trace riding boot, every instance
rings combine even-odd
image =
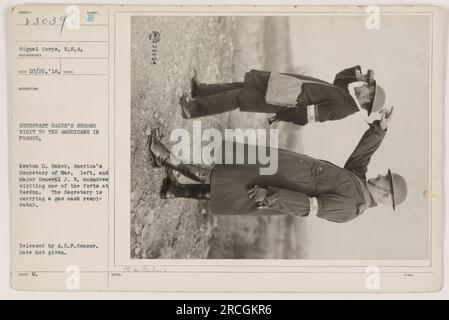
[[[164,166],[179,172],[189,178],[196,181],[204,183],[210,175],[210,169],[208,168],[200,167],[199,165],[189,164],[182,163],[180,160],[174,162],[170,155],[170,151],[160,142],[161,136],[157,128],[152,130],[148,140],[148,143],[150,155],[153,161],[154,166],[159,167]]]
[[[175,182],[169,175],[163,180],[160,192],[160,197],[164,199],[179,198],[187,198],[201,200],[210,200],[210,184],[182,184]]]
[[[176,171],[177,171],[187,177],[195,181],[201,182],[203,183],[207,181],[210,175],[210,169],[208,168],[200,167],[199,165],[191,164],[186,164],[181,162],[176,164],[172,163],[168,158],[164,163],[165,166]]]
[[[161,142],[162,136],[158,128],[152,129],[148,138],[148,146],[150,157],[153,163],[153,167],[162,167],[165,161],[170,158],[170,152]]]

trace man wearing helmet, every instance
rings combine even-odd
[[[371,158],[380,145],[386,133],[388,124],[392,117],[393,108],[389,111],[382,111],[381,119],[372,122],[343,168],[326,161],[317,159],[301,154],[279,149],[269,151],[278,153],[278,169],[275,175],[260,175],[260,164],[215,164],[211,170],[192,164],[187,164],[174,160],[168,149],[162,144],[157,130],[153,130],[149,138],[149,151],[155,165],[167,167],[167,175],[162,184],[160,194],[162,198],[188,198],[209,200],[212,214],[243,215],[275,215],[288,214],[301,217],[314,216],[334,222],[343,223],[356,218],[366,210],[379,204],[390,205],[394,208],[406,199],[407,187],[405,180],[401,176],[390,171],[385,175],[381,175],[371,179],[366,178],[367,168]],[[173,169],[200,183],[190,184],[182,184],[170,173]]]
[[[300,74],[287,74],[255,70],[245,73],[244,82],[239,82],[220,84],[205,84],[197,82],[196,75],[191,82],[191,93],[183,95],[180,102],[182,109],[182,115],[186,118],[196,118],[231,111],[235,109],[246,112],[274,113],[275,115],[268,120],[269,124],[278,121],[284,121],[302,125],[314,122],[322,122],[342,119],[365,108],[368,114],[380,111],[385,101],[385,90],[374,81],[374,73],[371,69],[364,75],[359,65],[339,72],[332,83]]]

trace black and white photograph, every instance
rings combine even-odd
[[[19,4],[3,11],[10,21],[8,53],[10,62],[8,134],[8,199],[10,207],[6,245],[10,256],[6,277],[11,292],[38,292],[101,295],[102,290],[121,297],[126,292],[137,297],[155,294],[164,299],[171,295],[198,294],[210,299],[214,293],[257,299],[259,293],[276,298],[287,292],[307,299],[317,293],[349,299],[363,293],[397,296],[418,292],[421,296],[447,292],[444,276],[445,236],[444,202],[446,198],[445,145],[445,82],[447,47],[446,9],[435,5],[196,5],[74,4]],[[254,304],[228,304],[210,309],[183,303],[167,313],[176,315],[251,314],[274,311],[267,302]]]
[[[431,52],[431,22],[426,15],[384,15],[380,17],[362,15],[222,16],[131,16],[131,83],[130,200],[131,240],[130,255],[132,259],[259,259],[428,260],[430,253],[430,208]]]

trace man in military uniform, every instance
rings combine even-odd
[[[191,80],[191,93],[183,95],[180,102],[182,109],[182,115],[186,118],[196,118],[231,111],[235,109],[246,112],[272,113],[276,114],[268,120],[270,124],[277,121],[291,122],[300,125],[305,125],[312,122],[322,122],[342,119],[363,109],[367,110],[368,114],[379,111],[383,106],[385,101],[385,91],[374,79],[374,73],[371,69],[363,75],[360,65],[343,70],[337,74],[332,84],[322,80],[299,74],[284,74],[272,72],[252,70],[244,75],[244,82],[239,82],[220,84],[208,84],[198,83],[196,76]]]
[[[167,176],[163,182],[160,193],[162,198],[171,198],[180,197],[210,200],[212,214],[247,215],[276,215],[287,214],[304,217],[314,215],[333,222],[347,222],[360,215],[367,209],[378,204],[390,205],[394,208],[406,199],[407,186],[403,177],[388,170],[387,174],[366,180],[367,167],[373,154],[379,147],[386,133],[388,124],[392,117],[393,107],[390,111],[382,111],[381,119],[372,122],[343,168],[326,161],[315,159],[309,156],[279,149],[270,152],[278,151],[278,170],[276,174],[268,176],[259,174],[260,164],[216,164],[210,169],[191,164],[185,164],[179,161],[174,161],[167,148],[161,143],[158,131],[154,129],[149,137],[149,151],[155,165],[169,167]],[[175,170],[201,183],[191,184],[180,184],[170,171]]]

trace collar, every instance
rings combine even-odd
[[[360,104],[355,94],[354,89],[356,87],[361,85],[363,83],[359,81],[356,82],[353,82],[348,85],[348,89],[351,96],[355,102],[359,110],[364,110],[363,109]]]
[[[372,207],[377,206],[377,204],[373,197],[369,191],[366,181],[363,181],[362,185],[362,189],[367,207]]]
[[[359,205],[358,210],[358,214],[359,214],[363,213],[366,209],[377,206],[377,204],[369,191],[367,186],[366,184],[366,180],[360,178],[354,174],[357,180],[363,195],[364,200],[364,204]]]

